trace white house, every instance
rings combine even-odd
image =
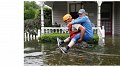
[[[120,1],[42,1],[40,2],[41,10],[41,34],[48,33],[56,32],[63,33],[67,33],[67,31],[63,31],[64,27],[63,27],[65,24],[62,19],[62,18],[66,13],[70,13],[74,19],[78,17],[78,14],[77,13],[80,8],[84,8],[88,14],[89,17],[92,22],[93,23],[94,23],[96,27],[93,27],[94,30],[97,30],[97,33],[100,39],[103,43],[105,42],[104,37],[105,39],[105,34],[108,35],[114,36],[115,35],[120,35]],[[46,5],[50,7],[52,11],[52,25],[56,24],[54,23],[60,24],[60,27],[44,27],[44,18],[43,7],[46,6]],[[28,32],[26,33],[25,34],[25,42],[27,37],[29,41],[30,36],[29,38],[29,32]],[[41,36],[40,35],[40,30],[38,30],[38,34],[37,37]],[[27,33],[27,36],[26,35]]]
[[[119,20],[120,22],[120,2],[118,1],[45,1],[44,4],[50,6],[52,9],[52,22],[53,26],[55,22],[56,22],[62,26],[64,25],[64,23],[62,19],[62,18],[66,13],[70,13],[73,17],[73,18],[77,18],[78,17],[77,13],[80,8],[84,8],[88,14],[88,15],[90,19],[95,25],[95,26],[99,27],[104,26],[105,28],[105,34],[108,35],[120,35],[120,25]]]

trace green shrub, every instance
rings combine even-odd
[[[93,39],[88,42],[90,44],[97,44],[99,40],[99,38],[97,34],[94,34]]]
[[[57,42],[56,39],[57,37],[63,40],[69,36],[69,34],[64,34],[66,33],[62,34],[56,33],[52,33],[50,34],[45,34],[38,38],[41,43],[56,43]]]
[[[56,43],[57,42],[56,39],[57,37],[63,40],[69,36],[69,34],[64,34],[66,33],[62,34],[56,33],[52,33],[50,34],[45,34],[38,38],[41,43]],[[94,38],[87,43],[98,43],[99,38],[97,34],[94,34]]]

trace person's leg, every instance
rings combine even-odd
[[[67,53],[70,47],[71,48],[73,46],[80,37],[80,34],[77,34],[77,35],[73,37],[68,45],[65,49],[62,50],[66,53]]]
[[[61,40],[60,45],[63,45],[61,44],[66,43],[70,41],[70,37],[66,38],[65,40]]]
[[[74,36],[68,45],[70,48],[75,44],[76,44],[76,43],[80,38],[80,34],[76,34],[78,35]],[[83,40],[84,42],[85,40],[86,44],[89,39],[88,34],[87,36],[86,32],[83,38]]]
[[[70,41],[70,37],[69,37],[64,40],[65,43]]]
[[[83,48],[87,48],[92,46],[89,46],[88,41],[89,41],[93,38],[89,37],[90,36],[85,33],[83,40],[84,41],[83,44]]]
[[[90,36],[85,33],[84,36],[83,40],[86,42],[87,42],[93,38],[89,37]]]
[[[70,48],[75,44],[75,43],[72,39],[68,45]]]
[[[76,43],[76,41],[80,39],[80,34],[76,34],[78,35],[74,36],[68,45],[70,48]]]

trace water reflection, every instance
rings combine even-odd
[[[120,38],[116,37],[114,38],[114,42],[111,40],[113,40],[112,38],[108,36],[105,40],[106,40],[105,45],[106,46],[102,46],[96,45],[95,47],[87,48],[81,48],[80,46],[76,45],[74,45],[74,47],[70,49],[68,53],[66,54],[61,53],[58,48],[56,44],[40,44],[36,41],[38,43],[34,43],[36,42],[29,44],[31,43],[24,43],[28,45],[25,46],[24,53],[24,65],[33,65],[31,66],[35,65],[39,66],[54,65],[120,65],[119,60],[120,62],[120,42],[119,44]]]

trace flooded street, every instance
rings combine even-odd
[[[27,66],[46,66],[50,65],[54,66],[59,65],[57,66],[64,65],[77,65],[81,66],[86,65],[84,66],[89,65],[120,65],[120,37],[116,36],[113,38],[109,36],[106,36],[105,42],[105,46],[103,47],[102,47],[98,45],[94,46],[96,47],[82,48],[78,45],[73,45],[75,46],[71,48],[67,54],[65,54],[61,53],[57,46],[57,44],[41,44],[36,42],[38,41],[35,41],[31,43],[32,42],[28,43],[25,43],[24,54],[24,65]]]

